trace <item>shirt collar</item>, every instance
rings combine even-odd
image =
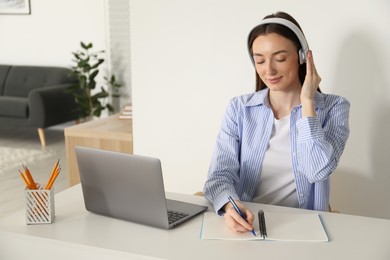
[[[265,105],[268,107],[270,107],[268,99],[268,94],[269,90],[270,89],[266,88],[265,89],[258,91],[249,96],[249,97],[246,103],[245,102],[245,106],[252,106]]]
[[[264,105],[270,108],[270,106],[268,98],[269,89],[265,87],[265,89],[258,91],[254,93],[250,96],[245,104],[246,107],[253,106]],[[324,108],[325,104],[325,99],[324,101],[325,95],[322,93],[316,92],[315,97],[315,108]],[[301,103],[300,105],[297,107],[301,107]]]

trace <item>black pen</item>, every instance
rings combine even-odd
[[[265,219],[264,211],[263,210],[259,210],[258,213],[259,226],[260,232],[260,236],[265,239],[267,236],[266,226]]]
[[[245,216],[241,211],[234,201],[231,196],[228,196],[228,199],[233,206],[237,213],[247,222],[248,222]],[[251,232],[255,237],[256,235],[256,234],[253,228],[251,231]]]

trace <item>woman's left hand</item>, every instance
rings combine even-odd
[[[314,102],[314,97],[317,90],[321,81],[321,79],[318,73],[317,72],[313,59],[312,51],[310,49],[307,54],[306,65],[306,75],[302,88],[300,96],[301,102],[303,104],[309,102]]]

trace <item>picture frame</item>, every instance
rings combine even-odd
[[[30,0],[0,0],[0,15],[30,15],[31,13],[31,9]]]

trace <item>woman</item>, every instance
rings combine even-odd
[[[208,177],[204,187],[204,193],[218,214],[223,215],[228,226],[238,232],[246,232],[252,230],[254,214],[239,201],[249,201],[261,203],[325,211],[329,209],[329,176],[336,168],[349,135],[349,102],[342,97],[320,93],[319,84],[321,79],[316,70],[313,59],[312,51],[308,49],[307,43],[298,23],[290,15],[281,12],[265,17],[262,22],[251,31],[248,38],[248,49],[256,71],[256,92],[233,98],[227,108],[217,140],[216,146],[210,166]],[[230,195],[246,217],[247,222],[236,212],[227,199]]]

